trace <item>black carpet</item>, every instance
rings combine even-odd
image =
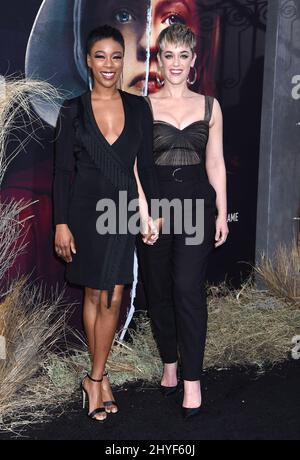
[[[110,415],[105,423],[99,423],[89,420],[81,408],[80,394],[78,390],[78,399],[73,402],[68,412],[61,416],[57,415],[48,423],[32,427],[24,433],[29,439],[42,440],[163,440],[171,441],[182,440],[300,440],[300,361],[290,361],[276,367],[262,375],[257,375],[253,369],[234,369],[223,371],[210,371],[205,374],[202,385],[204,403],[202,414],[196,418],[185,421],[181,419],[180,405],[182,401],[182,393],[167,399],[163,398],[157,386],[152,386],[139,382],[114,391],[121,410],[118,415]],[[0,433],[0,439],[12,439],[8,433]]]

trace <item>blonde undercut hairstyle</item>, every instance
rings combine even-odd
[[[196,36],[189,26],[181,24],[175,24],[162,30],[158,37],[157,42],[157,46],[159,50],[160,55],[165,48],[166,43],[172,44],[176,46],[185,46],[189,47],[192,51],[193,55],[194,55],[196,51],[197,41]]]

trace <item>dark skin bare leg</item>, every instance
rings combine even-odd
[[[96,380],[100,380],[102,378],[108,356],[114,339],[119,318],[120,309],[124,287],[124,285],[116,285],[114,291],[112,298],[111,307],[107,309],[107,291],[101,291],[89,288],[85,288],[84,310],[83,314],[85,330],[87,335],[90,352],[93,364],[91,373],[91,377]],[[89,411],[91,412],[98,407],[103,407],[103,401],[114,400],[111,389],[107,376],[103,378],[102,384],[92,382],[88,379],[84,379],[84,386],[89,395]],[[114,405],[106,407],[107,412],[117,412],[118,409]],[[107,417],[105,414],[99,414],[95,417],[101,420]]]

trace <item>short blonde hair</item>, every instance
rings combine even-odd
[[[167,43],[173,44],[177,46],[182,45],[189,47],[192,51],[193,54],[195,54],[197,43],[196,35],[194,33],[191,28],[185,25],[181,24],[174,24],[162,30],[157,40],[157,46],[159,49],[159,54],[161,54],[165,47]]]

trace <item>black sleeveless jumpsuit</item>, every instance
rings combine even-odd
[[[138,237],[138,253],[140,270],[153,329],[163,363],[175,363],[180,353],[183,380],[193,381],[201,379],[207,327],[207,309],[205,280],[208,257],[214,247],[216,208],[216,192],[208,180],[205,165],[206,147],[209,135],[209,128],[214,98],[205,96],[205,119],[191,124],[182,130],[166,122],[154,120],[154,158],[159,179],[160,197],[172,200],[176,198],[182,201],[188,198],[193,202],[193,220],[195,224],[196,199],[204,199],[204,237],[202,243],[197,245],[186,245],[187,234],[183,231],[180,235],[174,232],[174,218],[171,222],[171,234],[161,234],[157,242],[152,246],[147,246]]]

